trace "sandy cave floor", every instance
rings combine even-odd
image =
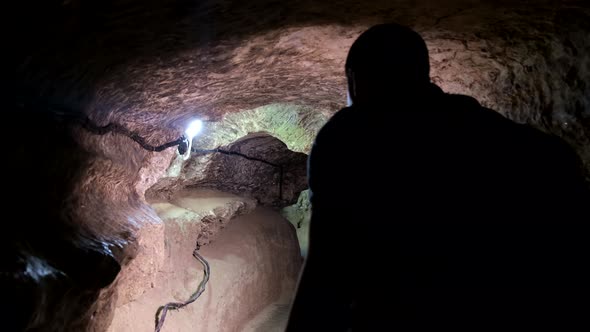
[[[257,315],[244,326],[243,332],[282,332],[285,330],[290,308],[290,303],[289,299],[283,299],[267,306]]]
[[[211,268],[211,279],[205,291],[197,301],[178,311],[169,311],[162,332],[207,331],[224,331],[271,332],[284,330],[299,268],[301,263],[294,228],[276,212],[258,207],[250,213],[233,219],[211,243],[201,248],[200,253],[209,261]],[[211,190],[183,191],[169,201],[150,202],[165,223],[165,262],[149,289],[133,301],[117,306],[109,332],[154,331],[155,311],[159,306],[172,301],[185,301],[197,288],[203,277],[203,266],[191,256],[196,238],[191,230],[199,223],[189,219],[196,215],[203,215],[214,209],[243,198]],[[286,236],[287,240],[275,240],[286,237],[281,232],[293,232],[292,237]],[[286,267],[285,260],[295,260]]]

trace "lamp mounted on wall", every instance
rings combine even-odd
[[[187,160],[190,156],[192,145],[192,141],[197,134],[202,130],[203,124],[201,120],[197,119],[189,123],[185,131],[183,136],[180,138],[180,142],[178,146],[178,151],[180,155],[182,155],[184,160]]]
[[[132,131],[117,123],[108,123],[107,125],[101,126],[95,123],[82,112],[75,112],[64,107],[31,101],[18,100],[16,104],[16,110],[34,111],[37,116],[48,116],[59,122],[76,123],[93,134],[102,135],[109,133],[114,133],[124,135],[128,137],[137,143],[144,149],[148,151],[159,152],[171,147],[176,146],[180,155],[186,160],[190,157],[191,152],[204,154],[211,153],[221,153],[226,155],[237,156],[250,160],[264,163],[279,169],[280,174],[279,187],[279,199],[282,200],[282,194],[284,170],[282,165],[277,164],[258,158],[249,156],[236,151],[223,150],[219,148],[204,150],[206,149],[192,149],[192,140],[199,134],[203,127],[203,122],[199,119],[194,119],[189,123],[181,137],[173,141],[156,146],[149,144],[139,133]],[[198,244],[192,255],[204,265],[204,277],[197,291],[186,302],[176,302],[168,303],[158,309],[156,316],[156,322],[155,331],[159,332],[164,323],[166,316],[167,310],[177,310],[195,301],[202,294],[209,279],[210,273],[210,267],[208,263],[198,252],[200,248]]]
[[[278,169],[280,174],[279,185],[279,199],[282,200],[283,179],[284,173],[282,165],[277,164],[255,157],[251,157],[236,151],[224,150],[220,148],[210,149],[192,149],[192,140],[199,134],[203,127],[203,121],[199,119],[194,119],[189,122],[183,134],[178,139],[156,146],[149,144],[139,133],[132,131],[121,125],[116,123],[110,123],[104,126],[99,126],[81,112],[76,112],[63,106],[40,102],[33,99],[27,101],[23,100],[17,100],[17,109],[22,109],[33,111],[38,115],[42,115],[49,116],[59,121],[72,122],[80,125],[87,130],[95,134],[102,135],[106,134],[110,132],[125,135],[137,143],[144,149],[148,151],[159,152],[174,146],[178,146],[178,153],[186,160],[189,158],[192,152],[203,154],[214,153],[220,153],[228,155],[237,156],[251,160],[261,162],[272,166]]]

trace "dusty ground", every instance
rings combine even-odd
[[[196,302],[181,310],[169,312],[162,332],[202,331],[271,331],[280,330],[286,320],[289,303],[291,299],[301,263],[296,235],[293,226],[276,212],[256,207],[252,212],[232,219],[210,244],[203,247],[200,252],[211,264],[211,278],[204,293]],[[201,224],[194,218],[236,201],[239,197],[212,191],[194,192],[185,192],[167,202],[153,202],[153,206],[164,221],[165,259],[152,284],[147,285],[147,291],[133,299],[120,297],[109,332],[154,331],[154,316],[158,306],[171,301],[185,301],[196,290],[203,276],[203,266],[191,256]],[[135,283],[144,283],[142,275]]]
[[[249,322],[245,326],[242,331],[245,332],[282,332],[285,330],[288,318],[290,307],[289,299],[283,299],[282,301],[278,301],[270,305],[265,308]]]

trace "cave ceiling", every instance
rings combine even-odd
[[[484,104],[520,122],[528,122],[564,137],[581,146],[588,146],[590,121],[590,4],[585,1],[348,1],[275,1],[271,0],[231,1],[168,0],[164,1],[47,1],[34,12],[26,1],[21,6],[19,29],[24,34],[16,48],[18,55],[16,86],[20,95],[63,106],[75,112],[84,113],[98,123],[116,122],[157,139],[158,133],[177,130],[192,116],[214,121],[226,114],[278,103],[297,104],[332,113],[345,104],[344,60],[349,46],[364,29],[375,23],[396,22],[411,26],[423,35],[429,47],[432,65],[431,79],[448,92],[472,95]]]

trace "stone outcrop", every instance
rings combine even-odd
[[[169,191],[171,186],[176,187],[180,186],[185,187],[212,188],[256,199],[260,204],[268,206],[285,206],[295,202],[300,192],[307,187],[306,174],[306,154],[289,151],[283,143],[277,139],[266,134],[260,133],[258,134],[251,134],[227,146],[221,146],[223,153],[204,150],[206,152],[193,152],[191,159],[183,165],[179,178],[163,179],[163,182],[151,189],[155,192],[162,190]]]

